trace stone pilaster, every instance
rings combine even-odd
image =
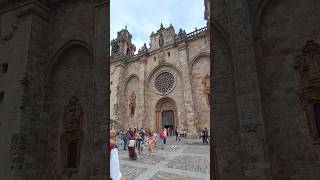
[[[182,122],[186,122],[187,126],[188,135],[186,136],[189,138],[198,138],[199,136],[197,133],[196,129],[194,107],[192,95],[191,83],[189,73],[190,73],[189,69],[188,58],[188,45],[186,41],[184,41],[179,44],[178,50],[179,54],[179,59],[181,63],[182,81],[183,85],[184,99],[184,106],[185,116],[181,116],[185,118],[186,119],[180,119],[180,123],[182,124]]]
[[[112,117],[115,119],[113,120],[123,126],[120,127],[123,128],[127,128],[128,125],[126,119],[126,114],[124,111],[125,109],[123,108],[127,108],[125,103],[127,100],[125,96],[124,88],[126,67],[123,61],[121,60],[119,60],[115,66],[115,71],[113,77],[115,77],[114,80],[116,84],[113,85],[117,88],[113,89],[117,92],[113,93],[115,94],[115,96],[111,98],[115,98],[113,102],[109,102],[112,103],[109,105],[113,106],[113,112]]]
[[[253,42],[251,38],[252,37],[251,24],[247,4],[236,0],[228,0],[230,25],[231,33],[232,48],[235,75],[238,109],[239,122],[240,126],[241,146],[244,155],[242,161],[245,177],[252,180],[264,180],[268,179],[269,164],[265,156],[265,140],[263,118],[261,103],[261,98],[257,72],[256,65]]]
[[[144,56],[142,56],[139,63],[140,68],[139,69],[139,100],[137,110],[138,108],[137,120],[138,118],[138,127],[148,128],[149,124],[148,125],[146,121],[145,106],[145,85],[146,61],[146,57]]]

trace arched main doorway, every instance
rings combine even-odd
[[[176,126],[178,126],[178,122],[177,109],[175,101],[171,98],[167,97],[164,97],[159,100],[158,101],[156,105],[155,118],[156,125],[155,123],[156,128],[155,128],[158,133],[160,130],[161,129],[170,127],[173,128]]]

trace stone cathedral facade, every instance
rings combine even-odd
[[[145,45],[139,49],[137,54],[133,54],[137,47],[131,43],[132,36],[126,28],[118,32],[117,38],[111,41],[112,48],[111,61],[111,102],[110,106],[111,118],[111,126],[116,129],[142,128],[159,132],[160,129],[177,126],[186,129],[190,133],[196,134],[201,128],[210,127],[210,108],[209,104],[210,90],[210,57],[209,34],[206,27],[187,33],[181,28],[177,33],[172,25],[165,27],[161,24],[159,29],[151,33],[150,38],[149,48]]]

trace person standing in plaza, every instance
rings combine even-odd
[[[156,132],[155,133],[154,131],[152,136],[154,141],[154,147],[157,147],[157,140],[158,136]]]
[[[171,130],[172,130],[170,126],[168,129],[168,136],[171,136]]]
[[[163,133],[164,131],[164,144],[168,143],[167,142],[167,137],[166,139],[167,135],[167,129],[165,127]]]
[[[180,132],[178,128],[176,127],[175,129],[176,141],[179,139],[180,142]]]
[[[204,129],[205,141],[208,145],[209,144],[208,140],[208,136],[209,136],[207,128],[205,127]]]
[[[162,130],[161,129],[159,134],[160,138],[160,143],[161,149],[163,149],[164,139],[164,131]]]
[[[202,134],[202,137],[203,143],[207,143],[208,145],[208,139],[207,141],[208,136],[208,132],[206,126],[202,131],[201,136]]]
[[[182,127],[178,128],[179,136],[180,138],[182,134],[184,134],[184,132],[182,128],[180,128]],[[185,137],[186,136],[184,136],[184,137]]]
[[[148,148],[148,155],[151,155],[153,150],[154,142],[153,137],[152,136],[148,136],[147,139],[146,143]]]
[[[140,146],[142,154],[144,154],[144,149],[146,149],[145,145],[146,139],[146,133],[144,129],[142,127],[141,130],[141,135],[140,133],[142,141],[141,142],[141,146]]]
[[[120,164],[119,159],[118,148],[116,145],[116,132],[113,130],[111,130],[110,133],[110,141],[109,145],[110,155],[110,177],[108,177],[112,180],[126,180],[126,179],[122,174],[120,170]]]
[[[139,154],[141,154],[141,150],[140,152],[141,149],[140,148],[142,139],[139,133],[137,132],[135,135],[136,146],[138,150]]]
[[[134,137],[134,133],[130,127],[129,129],[129,133],[132,139]]]
[[[141,154],[144,154],[145,144],[145,138],[141,138],[140,146],[140,150]]]
[[[128,141],[127,136],[127,131],[123,131],[121,134],[121,138],[123,142],[124,150],[127,150],[127,144],[128,143],[127,139]]]
[[[129,139],[128,147],[129,159],[134,160],[138,159],[137,158],[137,156],[135,150],[135,143],[136,145],[135,140],[134,138],[130,136],[130,141]]]
[[[201,129],[201,132],[200,137],[202,137],[203,144],[204,143],[205,143],[204,130],[205,129]]]

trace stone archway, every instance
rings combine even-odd
[[[177,107],[175,102],[172,98],[168,97],[164,97],[157,101],[155,112],[155,126],[156,132],[158,132],[165,127],[168,126],[172,125],[173,127],[178,126],[179,123],[177,111]]]

